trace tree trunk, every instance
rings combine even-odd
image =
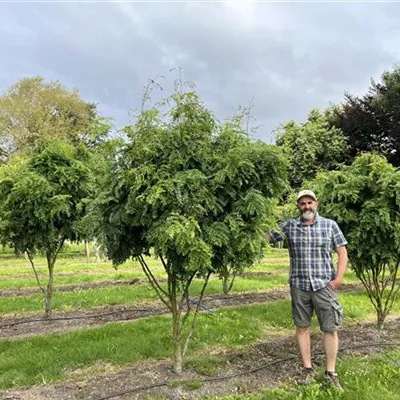
[[[182,375],[183,365],[182,348],[181,339],[179,319],[176,314],[173,314],[173,325],[172,329],[173,337],[174,359],[174,372],[179,375]]]
[[[87,263],[90,263],[90,249],[89,242],[87,241],[85,241],[85,254],[87,261]]]
[[[232,269],[226,266],[225,265],[222,271],[221,269],[220,275],[222,282],[222,286],[223,294],[227,295],[229,293],[233,286],[233,284],[235,280],[236,275],[235,273],[231,273]]]
[[[378,309],[377,312],[377,326],[378,330],[383,330],[384,326],[385,315],[384,314],[382,310],[383,309]]]
[[[223,294],[225,294],[225,295],[229,293],[230,289],[229,278],[228,276],[223,276],[222,278]]]
[[[53,275],[55,260],[55,256],[53,256],[48,253],[47,255],[48,271],[49,275],[48,276],[48,281],[46,289],[45,298],[45,318],[50,318],[52,314],[52,306],[53,284]]]
[[[174,372],[179,375],[182,375],[183,365],[182,347],[181,338],[180,319],[181,315],[181,311],[178,306],[177,301],[177,287],[176,280],[172,278],[170,288],[170,294],[172,317],[172,332],[174,355]]]

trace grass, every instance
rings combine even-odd
[[[114,272],[113,274],[97,273],[73,275],[61,275],[59,274],[55,276],[55,282],[56,288],[68,285],[79,285],[91,283],[120,281],[124,281],[128,282],[135,278],[143,278],[143,273],[140,271],[132,271],[128,272]],[[0,281],[0,290],[27,289],[37,289],[37,284],[36,279],[32,276],[21,278],[5,277],[3,276]],[[47,276],[40,277],[42,284],[46,283]]]
[[[333,399],[350,400],[396,400],[399,398],[400,384],[400,351],[390,351],[382,351],[379,355],[364,357],[359,356],[347,357],[340,361],[338,367],[338,371],[341,377],[341,382],[345,390],[341,394],[331,389],[326,387],[323,381],[323,370],[320,370],[315,384],[305,387],[301,387],[293,383],[276,389],[264,391],[257,393],[220,397],[207,397],[206,400],[306,400],[329,400]]]
[[[53,306],[55,311],[65,311],[75,309],[85,309],[110,305],[126,305],[157,299],[153,291],[146,285],[121,285],[119,286],[94,288],[67,292],[55,291],[53,299]],[[116,271],[112,268],[111,263],[85,263],[85,257],[80,256],[73,260],[60,257],[56,266],[55,283],[55,288],[67,285],[79,285],[89,283],[122,280],[127,282],[135,278],[144,278],[144,275],[137,261],[129,261],[125,263]],[[242,277],[237,277],[231,293],[239,293],[259,292],[278,288],[287,289],[288,254],[286,249],[268,249],[265,259],[258,265],[248,270],[250,272],[277,272],[270,275],[249,275]],[[30,265],[24,258],[6,259],[10,265],[0,267],[0,290],[37,288]],[[0,315],[21,315],[35,313],[41,313],[43,308],[43,299],[41,294],[24,296],[3,297],[0,306]],[[153,258],[146,258],[158,278],[166,276],[158,260]],[[206,294],[218,294],[222,292],[221,283],[218,279],[214,279],[209,282]],[[44,258],[37,258],[38,271],[42,279],[43,284],[46,280],[47,269]],[[195,281],[193,285],[191,296],[196,296],[200,293],[201,282]],[[346,282],[358,282],[352,272],[348,272],[345,277]],[[0,257],[0,264],[4,265],[5,259]],[[279,264],[269,263],[279,260]],[[350,306],[350,314],[353,308]]]
[[[205,383],[200,380],[193,379],[189,380],[186,380],[176,379],[171,381],[168,385],[171,388],[176,388],[181,387],[186,390],[193,391],[191,390],[196,390],[203,386],[204,384]]]
[[[139,302],[158,299],[156,295],[149,285],[119,285],[66,292],[55,292],[53,296],[53,311],[67,311],[73,309],[85,309],[110,305],[123,305],[136,304]],[[43,306],[43,298],[42,294],[34,294],[36,295],[22,296],[2,297],[0,304],[0,315],[18,314],[21,316],[25,313],[38,313],[42,312]],[[272,276],[260,276],[237,278],[231,293],[263,291],[278,287],[287,288],[287,274],[280,274]],[[205,294],[218,294],[222,292],[220,280],[211,280]],[[202,281],[193,281],[191,296],[199,296],[202,285]]]
[[[208,376],[216,376],[223,367],[227,365],[228,361],[228,357],[226,356],[215,355],[209,356],[207,355],[203,356],[192,357],[185,361],[185,365],[194,368],[197,373],[201,375]]]
[[[25,339],[0,341],[0,389],[16,386],[26,386],[65,379],[74,371],[104,362],[119,365],[146,360],[170,358],[172,353],[170,334],[170,318],[166,316],[157,316],[131,322],[115,323],[70,333],[31,337]],[[207,355],[213,349],[231,349],[248,347],[262,339],[293,332],[289,299],[267,303],[217,310],[212,314],[201,313],[195,336],[191,343],[187,364],[204,376],[215,376],[226,364],[227,358]],[[355,389],[350,392],[353,399],[397,399],[398,382],[393,382],[393,373],[399,374],[399,352],[388,353],[381,360],[377,359],[371,366],[368,359],[356,358],[347,358],[340,363],[339,368],[346,390],[344,397],[348,392],[347,385]],[[98,307],[116,304],[127,305],[156,299],[156,295],[148,285],[122,285],[65,292],[54,292],[54,310],[65,311]],[[55,286],[93,282],[145,278],[138,263],[130,260],[115,271],[110,263],[88,263],[78,248],[73,248],[74,255],[60,257],[56,269]],[[274,272],[268,275],[237,277],[231,293],[261,292],[278,288],[287,289],[288,271],[288,257],[286,249],[269,249],[264,260],[258,265],[248,271],[258,272],[263,271]],[[8,252],[0,256],[0,290],[37,287],[30,265],[22,258],[16,259]],[[328,391],[324,390],[319,383],[307,389],[289,386],[245,397],[225,397],[229,399],[321,399],[336,398]],[[357,293],[344,293],[340,295],[345,312],[345,323],[350,325],[362,320],[375,318],[374,309],[363,290]],[[0,303],[0,316],[15,314],[22,317],[25,313],[43,313],[43,296],[39,295],[3,297]],[[222,292],[221,283],[218,279],[212,279],[205,294],[218,294]],[[148,258],[149,262],[158,278],[165,276],[158,260]],[[38,258],[37,262],[39,273],[46,277],[47,270],[44,258]],[[187,389],[199,388],[200,381],[179,383]],[[201,288],[201,281],[194,281],[192,296],[197,296]],[[344,278],[346,283],[359,282],[349,270]],[[400,313],[400,304],[395,304],[392,313]],[[378,380],[379,373],[386,378]],[[313,329],[317,329],[315,318]]]
[[[170,316],[156,316],[132,322],[111,323],[98,328],[91,328],[65,334],[54,334],[23,339],[0,341],[0,388],[4,389],[9,387],[30,385],[62,379],[74,370],[102,362],[118,365],[146,360],[171,358],[172,344],[170,338]],[[202,313],[199,318],[196,334],[189,348],[189,356],[198,358],[196,355],[208,353],[213,349],[225,349],[246,348],[266,337],[265,332],[272,329],[289,330],[294,331],[290,314],[290,299],[264,304],[258,304],[226,309],[220,309],[211,314]],[[370,301],[365,294],[357,300],[364,304],[359,310],[358,320],[362,320],[372,314],[369,306],[370,313],[365,315],[363,310]],[[212,361],[200,360],[194,368],[202,368],[212,374]],[[342,300],[351,302],[351,294],[342,294]],[[399,359],[393,359],[393,365],[398,365]],[[316,319],[312,328],[316,329]],[[346,370],[338,370],[343,374]],[[217,361],[215,368],[219,368]]]
[[[57,262],[55,268],[55,284],[58,286],[74,284],[78,285],[83,283],[103,281],[108,280],[112,281],[125,279],[146,278],[138,262],[130,260],[120,266],[115,270],[110,262],[106,263],[87,263],[85,258],[81,257],[73,261],[61,257]],[[6,262],[0,258],[0,290],[31,288],[36,288],[36,281],[30,264],[23,258],[17,258],[11,259]],[[250,272],[257,272],[264,271],[268,272],[288,270],[288,259],[286,254],[286,265],[281,258],[278,264],[270,264],[270,259],[267,264],[262,263],[246,271]],[[166,274],[159,260],[151,258],[147,258],[147,262],[152,269],[153,274],[158,278],[165,278]],[[47,267],[45,259],[40,258],[36,261],[35,266],[41,280],[45,282],[47,278]]]
[[[0,341],[0,389],[15,386],[33,385],[44,381],[49,382],[66,377],[66,372],[101,361],[118,365],[150,359],[158,359],[169,358],[172,353],[170,337],[170,317],[158,316],[126,323],[111,323],[99,328],[92,328],[66,334],[55,334],[16,340]],[[201,314],[197,332],[190,348],[191,352],[203,351],[215,347],[246,347],[262,337],[263,326],[269,324],[283,326],[290,326],[289,301],[281,301],[273,304],[242,307],[217,311],[212,315]],[[284,312],[287,318],[281,318]]]

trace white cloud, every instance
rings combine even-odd
[[[169,72],[171,68],[182,66],[183,79],[194,81],[205,102],[222,118],[230,116],[238,105],[253,99],[255,114],[264,127],[259,133],[260,137],[270,141],[271,132],[277,125],[290,119],[304,119],[312,107],[324,107],[343,98],[343,92],[365,93],[371,76],[377,78],[384,69],[390,69],[400,56],[399,4],[343,3],[269,3],[247,2],[204,3],[196,2],[162,3],[64,3],[0,4],[0,50],[2,57],[0,68],[0,91],[25,75],[41,74],[48,79],[58,79],[67,86],[79,88],[85,100],[98,102],[103,113],[114,115],[120,124],[125,123],[128,110],[139,105],[142,88],[147,80],[163,74],[170,77],[160,81],[166,88],[177,75],[177,71]]]

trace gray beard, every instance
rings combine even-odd
[[[303,219],[308,220],[312,219],[315,215],[315,212],[313,211],[306,211],[302,213],[302,215]]]

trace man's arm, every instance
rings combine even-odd
[[[276,242],[283,241],[285,236],[284,229],[288,221],[286,221],[279,224],[279,228],[276,230],[272,230],[265,232],[266,239],[271,243],[271,242],[275,243]]]
[[[346,246],[341,246],[336,249],[337,255],[338,253],[338,258],[337,275],[335,279],[330,282],[330,284],[334,290],[338,289],[340,285],[346,270],[347,266],[348,259],[347,250]]]
[[[265,235],[268,241],[271,242],[273,241],[272,237],[269,232],[265,232]]]

